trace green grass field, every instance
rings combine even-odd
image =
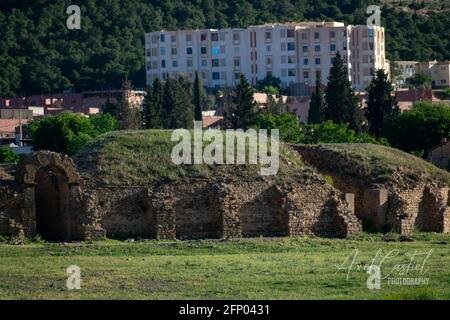
[[[349,240],[310,238],[249,239],[232,241],[140,241],[132,242],[108,240],[104,241],[62,244],[29,241],[22,245],[11,245],[5,240],[0,246],[0,299],[450,299],[450,235],[416,234],[411,242],[400,242],[397,235],[391,235],[388,242],[382,235],[364,234]],[[392,277],[429,278],[429,285],[389,285],[386,278],[381,279],[381,290],[368,290],[367,285],[368,275],[363,267],[375,258],[378,250],[382,250],[375,263],[388,255],[381,267],[382,277],[386,277],[390,272]],[[81,289],[69,291],[66,287],[67,274],[66,270],[69,265],[78,265],[81,269]],[[343,270],[336,273],[338,265],[349,267],[355,255],[355,250],[359,250],[351,271]],[[416,251],[416,257],[410,265],[411,257]],[[425,259],[431,249],[431,255]]]

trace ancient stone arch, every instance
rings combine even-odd
[[[23,201],[20,211],[23,224],[24,234],[27,236],[34,236],[38,234],[44,238],[50,240],[71,240],[78,237],[79,224],[77,223],[79,210],[75,210],[80,201],[80,177],[71,158],[65,155],[47,151],[40,151],[27,155],[18,166],[16,177],[16,181],[23,194]]]

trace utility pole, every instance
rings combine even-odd
[[[21,113],[22,109],[19,109],[19,147],[22,147],[22,130],[21,117]]]

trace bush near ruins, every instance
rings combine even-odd
[[[33,139],[32,143],[34,150],[48,150],[72,155],[80,149],[93,138],[101,134],[118,129],[118,121],[112,116],[108,114],[98,115],[88,118],[82,115],[70,112],[64,112],[56,116],[51,116],[40,119],[34,120],[29,124],[31,135]]]

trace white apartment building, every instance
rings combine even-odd
[[[316,73],[320,71],[323,84],[326,84],[333,59],[338,51],[343,57],[349,71],[349,78],[357,91],[363,91],[370,82],[376,69],[384,69],[389,71],[389,65],[385,57],[384,27],[348,26],[338,22],[302,22],[298,23],[281,23],[252,26],[246,29],[217,29],[154,32],[145,34],[146,52],[147,81],[148,85],[157,77],[164,79],[186,73],[193,78],[196,71],[207,87],[230,87],[235,85],[242,73],[253,84],[269,75],[280,78],[284,86],[303,84],[307,86],[314,86]]]

